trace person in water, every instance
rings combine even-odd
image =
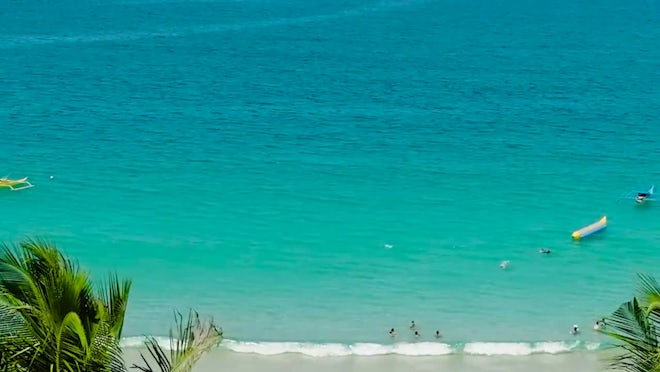
[[[571,334],[576,335],[580,332],[579,329],[578,325],[573,325],[573,326],[570,332]]]
[[[418,331],[415,331],[414,334],[415,337],[418,338],[420,337],[420,335]]]
[[[435,337],[437,339],[441,338],[442,336],[439,331],[440,330],[436,330]]]
[[[539,253],[544,254],[550,254],[551,252],[551,250],[546,248],[541,248],[540,250],[539,248]]]
[[[396,332],[394,328],[391,328],[391,331],[390,329],[389,333],[391,337],[395,337],[396,336]]]
[[[415,330],[416,329],[416,325],[414,320],[410,322],[412,323],[411,324],[409,328],[412,330]]]

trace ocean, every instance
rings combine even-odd
[[[98,0],[61,2],[5,2],[0,5],[0,176],[29,177],[35,188],[14,192],[0,189],[0,202],[5,214],[0,239],[9,244],[27,236],[47,238],[75,258],[99,280],[113,270],[134,281],[124,332],[126,347],[137,346],[142,335],[167,336],[175,310],[192,308],[217,320],[228,339],[217,353],[273,355],[291,353],[322,357],[479,355],[505,357],[539,354],[587,353],[604,348],[608,340],[591,331],[592,324],[634,295],[637,272],[658,275],[659,205],[639,206],[622,195],[659,184],[660,4],[657,0],[605,1],[438,0],[362,1],[240,0]],[[575,243],[570,233],[607,215],[609,224],[606,231]],[[421,337],[414,337],[407,325],[416,322]],[[568,334],[573,323],[583,328],[579,336]]]

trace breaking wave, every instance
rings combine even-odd
[[[569,342],[561,341],[537,342],[473,342],[452,344],[448,343],[434,342],[395,343],[391,344],[365,343],[344,344],[340,343],[273,342],[259,342],[224,340],[219,348],[239,353],[249,353],[262,355],[299,354],[315,357],[364,356],[394,355],[413,356],[436,356],[458,354],[490,356],[525,356],[535,354],[556,354],[577,351],[591,351],[600,349],[602,345],[598,343],[594,343],[578,341]],[[131,337],[122,340],[122,346],[128,348],[136,348],[143,346],[144,338],[140,337]],[[155,338],[163,348],[167,349],[171,346],[168,338]]]

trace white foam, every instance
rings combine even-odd
[[[222,343],[223,347],[235,352],[246,353],[253,353],[263,355],[275,355],[289,353],[296,353],[311,356],[319,357],[342,356],[372,356],[392,354],[415,356],[430,355],[446,355],[454,352],[450,345],[439,343],[426,342],[414,343],[399,343],[391,345],[386,345],[371,343],[359,343],[348,345],[336,343],[319,344],[290,342],[243,342],[227,340]]]
[[[596,343],[590,342],[592,343],[587,343],[585,344],[585,348],[590,351],[592,351],[596,350],[600,348],[600,343]]]
[[[385,355],[391,353],[391,345],[386,345],[371,343],[358,343],[351,346],[352,351],[355,355],[372,356]]]
[[[260,342],[240,341],[225,339],[221,344],[222,348],[239,353],[250,353],[268,356],[292,353],[315,357],[366,356],[394,355],[413,356],[438,356],[463,353],[470,355],[497,356],[524,356],[534,354],[555,354],[569,352],[579,349],[593,351],[601,348],[599,343],[566,342],[556,341],[530,343],[522,342],[470,342],[461,347],[439,342],[420,342],[408,343],[404,342],[392,344],[362,343],[349,344],[331,343],[281,342]],[[144,347],[145,337],[129,337],[121,340],[121,346],[127,348],[139,348]],[[170,340],[165,337],[156,337],[158,344],[166,350],[170,350]]]
[[[125,338],[122,338],[120,342],[120,346],[124,348],[141,348],[145,346],[146,337],[129,337]],[[157,342],[163,349],[167,350],[171,350],[170,339],[166,337],[155,337]]]
[[[450,345],[442,343],[424,342],[420,342],[418,343],[402,343],[394,345],[394,354],[406,355],[411,356],[420,356],[443,355],[452,354],[454,351]]]
[[[345,345],[336,343],[326,344],[301,343],[297,342],[242,342],[227,340],[222,343],[223,346],[232,351],[242,353],[251,353],[263,355],[275,355],[289,353],[297,353],[306,355],[319,357],[324,356],[340,356],[351,355],[350,349]]]
[[[579,346],[580,342],[570,342],[572,343],[564,342],[540,342],[534,344],[533,353],[541,353],[554,354],[567,352],[571,351],[575,349]]]
[[[481,355],[527,355],[531,354],[531,348],[529,344],[521,343],[502,343],[480,342],[476,342],[474,343],[467,343],[464,347],[463,351],[468,354]]]
[[[548,354],[554,354],[568,352],[576,348],[580,342],[569,343],[563,342],[549,342],[527,343],[483,342],[466,343],[462,351],[467,354],[492,356],[501,355],[520,356],[543,353]]]

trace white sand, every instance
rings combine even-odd
[[[550,372],[563,371],[596,372],[608,369],[603,353],[581,352],[552,355],[545,354],[526,356],[476,356],[454,355],[427,357],[414,357],[393,355],[364,357],[311,357],[298,354],[285,354],[272,356],[238,353],[225,350],[215,350],[200,361],[194,372],[230,371],[235,372],[330,372],[341,371],[406,372],[410,371],[425,372],[449,371],[456,372],[478,371],[483,372]],[[137,349],[125,349],[125,357],[129,367],[135,362],[140,360]]]

